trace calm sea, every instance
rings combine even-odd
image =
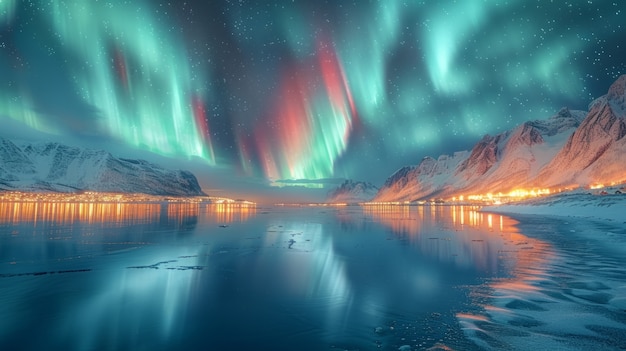
[[[220,204],[189,204],[43,203],[0,203],[0,350],[373,350],[586,349],[592,344],[596,350],[624,348],[626,280],[623,257],[611,257],[577,240],[561,248],[558,241],[567,240],[571,229],[561,220],[530,221],[523,235],[517,222],[505,216],[478,212],[476,208],[459,206],[301,207],[254,207]],[[580,318],[588,322],[563,321]]]

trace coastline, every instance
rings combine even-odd
[[[596,195],[585,193],[566,193],[515,203],[482,207],[480,212],[503,214],[517,221],[516,227],[528,238],[528,250],[513,248],[513,257],[517,262],[512,272],[513,278],[490,280],[475,290],[478,297],[488,292],[489,299],[476,302],[484,307],[481,312],[458,315],[467,337],[489,351],[505,348],[516,349],[617,350],[626,347],[626,340],[621,332],[625,325],[622,317],[626,309],[623,262],[626,252],[626,196],[622,194],[606,195]],[[497,337],[490,338],[489,332],[494,330],[497,326]]]
[[[558,231],[566,233],[568,237],[583,241],[601,247],[603,251],[613,253],[621,256],[626,255],[626,194],[604,195],[594,195],[586,193],[566,193],[533,199],[518,203],[488,206],[483,207],[478,211],[488,213],[495,213],[508,216],[519,222],[517,226],[522,232],[534,236],[543,231],[535,225],[542,223],[554,222],[559,223]],[[537,237],[540,239],[549,239],[545,232]],[[553,242],[557,243],[560,239]]]
[[[621,225],[626,224],[626,194],[596,195],[585,193],[567,193],[528,200],[522,202],[497,205],[484,206],[479,210],[482,212],[488,212],[501,214],[538,215],[545,216],[572,217],[582,219],[611,222],[611,223]]]

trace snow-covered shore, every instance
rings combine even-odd
[[[621,317],[626,309],[626,283],[623,267],[626,254],[626,194],[615,194],[615,188],[612,194],[591,194],[586,191],[563,193],[510,204],[483,207],[480,211],[506,214],[519,221],[516,226],[525,237],[523,243],[528,244],[527,249],[517,249],[517,244],[502,254],[511,254],[516,263],[511,271],[511,279],[493,279],[477,289],[475,295],[480,297],[483,310],[476,313],[458,314],[458,318],[467,337],[487,350],[513,349],[518,350],[590,350],[615,350],[625,348],[626,340],[621,332],[626,324]],[[490,298],[483,299],[484,294]]]
[[[598,195],[586,193],[564,193],[545,197],[537,198],[521,202],[499,205],[485,206],[480,211],[507,214],[523,214],[542,215],[583,218],[593,220],[605,220],[619,224],[626,223],[626,194],[616,194]]]

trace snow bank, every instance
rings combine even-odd
[[[516,217],[521,220],[517,226],[523,237],[511,236],[508,243],[512,250],[502,251],[501,261],[511,266],[510,277],[495,278],[471,289],[470,297],[480,309],[457,314],[457,318],[466,336],[484,350],[617,350],[626,348],[626,321],[623,317],[626,310],[626,274],[623,268],[626,255],[626,194],[601,195],[578,192],[564,193],[514,204],[484,207],[482,211],[503,213],[514,216],[518,214],[533,215]],[[529,249],[517,249],[521,243]]]
[[[626,223],[626,194],[616,194],[598,195],[587,193],[566,193],[509,204],[497,205],[483,207],[480,211],[507,214],[521,214],[544,215],[585,218],[587,219],[609,221],[617,223]]]

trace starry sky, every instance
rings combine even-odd
[[[119,154],[137,154],[158,159],[164,166],[181,164],[195,172],[207,192],[254,197],[282,194],[291,196],[323,194],[346,178],[368,181],[380,186],[398,167],[419,163],[421,158],[468,149],[484,134],[494,134],[510,129],[527,120],[548,118],[564,106],[585,110],[590,101],[604,94],[618,76],[625,73],[626,1],[477,0],[405,1],[254,1],[234,0],[142,1],[0,0],[0,117],[5,135],[23,138],[55,138],[109,149]]]

